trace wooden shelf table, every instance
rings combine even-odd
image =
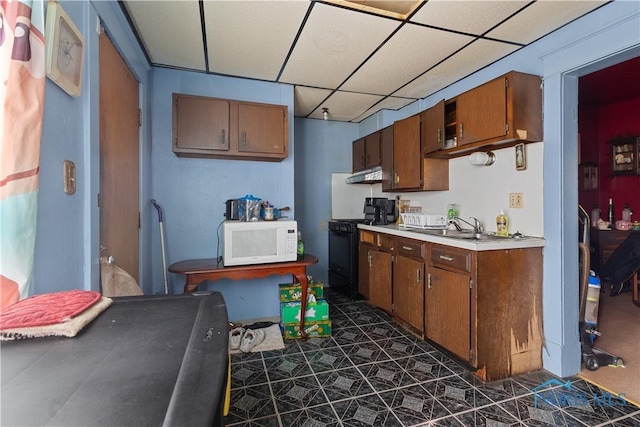
[[[190,293],[196,291],[199,285],[206,280],[213,280],[226,279],[237,280],[261,278],[273,275],[280,275],[293,274],[295,280],[301,284],[302,291],[300,325],[301,336],[304,341],[308,337],[304,329],[304,313],[306,312],[308,284],[306,267],[318,262],[317,256],[306,254],[294,261],[277,263],[233,266],[225,266],[215,258],[207,259],[197,259],[181,261],[170,265],[168,270],[173,273],[186,275],[186,280],[184,288],[184,293]]]

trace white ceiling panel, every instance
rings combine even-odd
[[[148,53],[152,63],[190,69],[205,70],[205,63],[198,2],[176,2],[135,0],[137,1],[126,1],[125,4],[128,9]]]
[[[204,6],[210,72],[269,80],[276,80],[309,6],[309,1],[205,1]]]
[[[320,103],[330,95],[332,91],[327,89],[310,88],[301,86],[297,86],[294,90],[294,101],[295,105],[294,114],[299,117],[303,117],[313,112]]]
[[[418,99],[423,99],[464,78],[608,2],[604,0],[431,0],[421,2],[410,21],[398,10],[377,16],[380,6],[411,6],[413,1],[361,0],[354,10],[349,2],[339,1],[340,6],[323,1],[297,0],[125,0],[118,3],[128,17],[152,66],[184,69],[293,85],[294,89],[294,116],[322,119],[322,108],[329,108],[329,120],[358,122],[382,109],[396,110]],[[203,41],[203,24],[206,35],[206,45]]]
[[[328,108],[330,120],[345,121],[351,121],[355,119],[360,115],[362,111],[368,110],[372,105],[378,102],[383,98],[382,96],[338,91],[335,93],[313,112],[309,117],[319,119],[323,119],[322,108]]]
[[[414,78],[472,40],[472,37],[415,25],[406,25],[397,33],[361,68],[343,85],[342,89],[352,91],[381,94],[389,94],[401,87],[408,81]]]
[[[310,86],[329,88],[335,88],[347,78],[398,25],[396,21],[318,3],[314,7],[281,78],[283,82],[300,84]]]
[[[490,64],[496,60],[507,55],[520,48],[515,45],[499,42],[478,39],[469,46],[462,50],[446,61],[438,65],[416,80],[394,93],[395,96],[422,98],[424,93],[432,94],[469,75],[471,70],[476,70]]]
[[[579,1],[571,0],[567,1],[557,0],[539,0],[514,17],[487,34],[488,37],[514,41],[525,44],[530,43],[598,7],[607,2],[607,0],[595,1],[591,0],[583,1]]]
[[[362,114],[351,121],[359,122],[365,119],[371,115],[383,109],[392,110],[398,110],[416,101],[415,99],[402,98],[392,97],[387,97],[373,107],[366,111]]]
[[[473,1],[463,0],[430,0],[412,17],[411,21],[470,34],[481,35],[531,2],[529,1],[513,1],[477,0]],[[450,19],[455,15],[458,19]]]

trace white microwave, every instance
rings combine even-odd
[[[297,260],[297,222],[293,220],[261,221],[242,221],[228,220],[223,222],[223,238],[224,242],[223,259],[224,266],[259,264],[293,261]]]

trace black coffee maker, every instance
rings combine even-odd
[[[398,215],[395,200],[391,199],[375,197],[366,197],[363,211],[365,215],[365,220],[367,224],[374,225],[384,225],[396,222]]]

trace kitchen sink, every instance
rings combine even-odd
[[[407,228],[408,231],[437,236],[442,236],[457,239],[462,239],[480,241],[496,241],[508,239],[523,239],[527,237],[518,233],[507,236],[499,236],[492,233],[474,233],[473,230],[429,229]]]

